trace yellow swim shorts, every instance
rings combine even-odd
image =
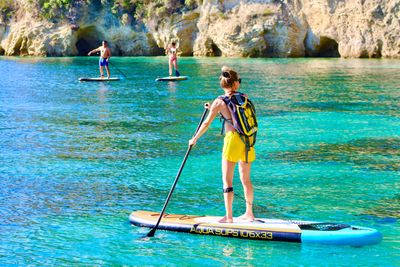
[[[244,143],[241,139],[239,135],[236,131],[229,131],[231,132],[227,132],[224,138],[224,143],[222,155],[223,159],[233,162],[243,161],[244,163],[246,160],[246,147]],[[251,147],[248,153],[248,162],[250,162],[254,161],[256,157],[255,155],[255,151],[254,147]]]

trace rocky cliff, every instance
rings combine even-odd
[[[131,1],[131,6],[116,8],[115,1],[109,0],[75,1],[64,10],[58,10],[66,14],[52,19],[41,15],[42,10],[27,0],[16,0],[13,6],[13,12],[0,16],[0,54],[9,55],[49,56],[84,55],[91,49],[100,45],[102,39],[108,40],[115,55],[161,55],[166,45],[173,40],[178,42],[182,55],[240,57],[303,57],[303,56],[400,58],[400,0],[255,0],[251,1],[239,0],[209,0],[199,1],[189,7],[181,5],[179,1],[164,1],[175,6],[151,6],[144,12],[138,13],[139,3],[151,5],[151,1]]]

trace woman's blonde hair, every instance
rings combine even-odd
[[[223,66],[221,69],[221,74],[219,78],[220,80],[220,86],[225,89],[227,89],[232,88],[235,81],[239,81],[238,73],[235,71],[226,66]]]

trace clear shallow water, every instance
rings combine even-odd
[[[3,79],[0,88],[0,265],[82,265],[138,265],[279,266],[288,265],[321,266],[399,266],[400,204],[400,60],[291,59],[264,59],[186,58],[180,59],[181,74],[190,76],[190,80],[177,83],[155,83],[154,78],[167,74],[166,58],[113,58],[112,63],[127,75],[127,79],[111,83],[78,83],[78,77],[97,76],[97,58],[0,58]],[[187,141],[195,129],[203,111],[202,104],[221,93],[218,86],[219,69],[224,64],[234,66],[243,77],[242,91],[249,93],[256,104],[260,126],[257,144],[257,160],[253,166],[252,175],[255,191],[257,217],[333,221],[372,227],[380,230],[385,237],[380,245],[358,248],[239,240],[160,231],[150,240],[141,239],[149,230],[131,226],[128,221],[129,212],[140,209],[160,211],[187,148]],[[222,141],[219,122],[215,121],[209,131],[192,151],[167,210],[172,213],[223,215],[220,173],[220,153]],[[243,212],[242,188],[237,176],[234,181],[236,193],[235,214]],[[111,66],[113,75],[121,76],[116,69]]]

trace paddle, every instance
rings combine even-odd
[[[175,188],[179,178],[187,159],[192,148],[190,145],[185,155],[175,179],[175,180],[171,188],[167,198],[162,209],[157,222],[156,224],[150,231],[147,235],[147,237],[153,237],[161,220],[168,203],[170,199]],[[205,109],[196,130],[194,135],[197,133],[200,127],[203,122],[208,111],[208,104],[205,104],[204,107]]]
[[[128,77],[119,69],[119,68],[114,65],[116,64],[114,64],[109,61],[109,65],[110,64],[116,69],[126,78]]]
[[[116,69],[126,78],[128,77],[116,66],[114,66],[116,65],[111,62],[109,60],[108,63],[114,67]],[[101,52],[96,52],[96,54],[100,53]]]

